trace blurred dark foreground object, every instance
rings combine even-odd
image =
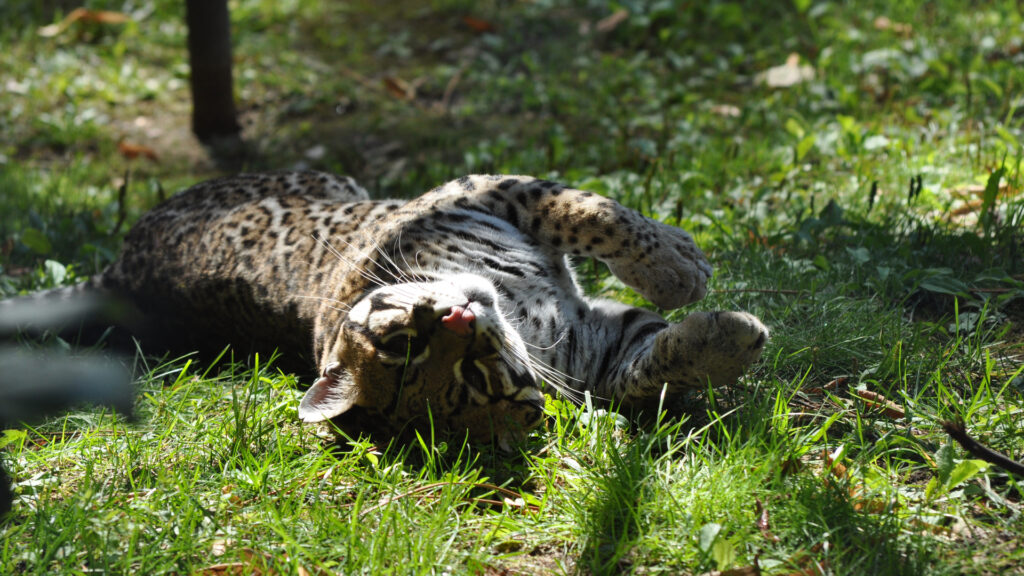
[[[112,360],[87,356],[65,356],[50,352],[37,352],[11,347],[0,349],[0,425],[6,427],[21,422],[32,422],[82,404],[90,404],[108,406],[125,415],[131,415],[134,392],[128,372],[122,365]]]
[[[10,345],[0,347],[0,430],[54,415],[85,404],[108,406],[125,415],[131,417],[134,399],[134,390],[128,370],[118,360],[91,356],[73,356],[60,351],[32,350]],[[23,330],[27,333],[62,332],[78,324],[101,317],[111,308],[110,303],[101,298],[84,297],[80,294],[72,299],[27,297],[0,303],[0,341],[11,341]],[[10,511],[12,503],[10,480],[0,463],[0,519]]]
[[[0,341],[10,341],[21,335],[39,337],[47,334],[56,335],[69,342],[76,343],[80,341],[87,346],[92,346],[103,341],[106,335],[112,331],[111,326],[118,326],[128,330],[138,329],[138,313],[131,306],[112,297],[92,290],[87,283],[0,301]]]

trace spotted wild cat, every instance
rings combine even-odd
[[[759,356],[769,333],[756,317],[740,312],[698,312],[673,325],[651,311],[582,295],[566,256],[593,257],[606,263],[614,275],[661,308],[676,308],[703,298],[712,269],[686,232],[648,218],[609,199],[554,183],[521,176],[466,176],[409,201],[372,201],[352,180],[321,172],[242,175],[203,183],[178,194],[146,214],[128,234],[120,258],[88,284],[131,301],[149,321],[149,331],[178,348],[217,349],[228,341],[240,350],[279,350],[288,358],[306,358],[321,377],[307,390],[297,412],[307,423],[330,419],[346,432],[396,436],[430,426],[505,445],[542,420],[543,387],[576,398],[584,393],[622,405],[642,405],[658,397],[665,385],[669,394],[688,388],[730,384]]]

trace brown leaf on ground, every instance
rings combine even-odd
[[[126,158],[132,160],[139,157],[143,157],[155,162],[159,161],[158,154],[151,148],[146,146],[125,141],[118,142],[118,152]]]
[[[850,482],[847,489],[854,511],[870,514],[877,514],[885,512],[889,509],[888,503],[882,500],[860,497],[861,494],[866,492],[863,484]],[[831,484],[836,480],[846,481],[851,478],[848,468],[839,461],[839,450],[832,454],[823,449],[822,458],[828,475],[823,477],[823,481],[827,484]]]
[[[822,458],[825,464],[827,471],[834,477],[841,480],[846,479],[848,475],[847,467],[838,461],[838,449],[836,455],[829,453],[827,449],[822,451]]]
[[[490,22],[485,20],[468,16],[464,16],[462,20],[465,25],[477,33],[485,33],[494,32],[496,29],[494,25]]]
[[[870,514],[881,514],[887,510],[887,503],[881,500],[873,499],[862,499],[854,502],[853,507],[854,511]]]
[[[781,462],[781,468],[780,473],[783,477],[798,473],[803,467],[803,465],[799,459],[794,457],[788,457]]]
[[[806,393],[824,395],[828,392],[835,393],[840,389],[845,387],[849,378],[845,376],[840,376],[819,387],[813,387],[806,389]]]
[[[392,76],[387,76],[382,81],[385,88],[391,95],[400,100],[411,100],[415,99],[416,91],[414,87],[400,78]]]
[[[76,22],[85,22],[101,24],[121,24],[129,21],[130,17],[120,12],[100,10],[91,10],[83,8],[77,8],[71,12],[62,20],[58,23],[39,28],[37,32],[39,36],[46,37],[54,37],[66,31],[70,26]]]

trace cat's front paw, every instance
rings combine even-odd
[[[681,229],[651,220],[645,219],[644,231],[638,234],[637,240],[628,256],[608,263],[612,273],[647,299],[663,309],[678,308],[701,299],[706,295],[708,279],[712,276],[713,270],[703,253],[696,245],[690,235]]]
[[[679,382],[691,386],[706,386],[709,381],[714,387],[732,384],[743,374],[752,363],[759,359],[769,335],[768,329],[753,315],[742,312],[702,312],[691,314],[680,323],[669,327],[659,338],[655,352],[673,373],[666,374],[666,380]]]

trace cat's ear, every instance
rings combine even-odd
[[[311,423],[323,421],[339,415],[347,411],[354,406],[359,398],[359,394],[351,372],[336,363],[331,363],[324,372],[322,376],[307,390],[300,403],[298,410],[298,416],[302,421]]]

